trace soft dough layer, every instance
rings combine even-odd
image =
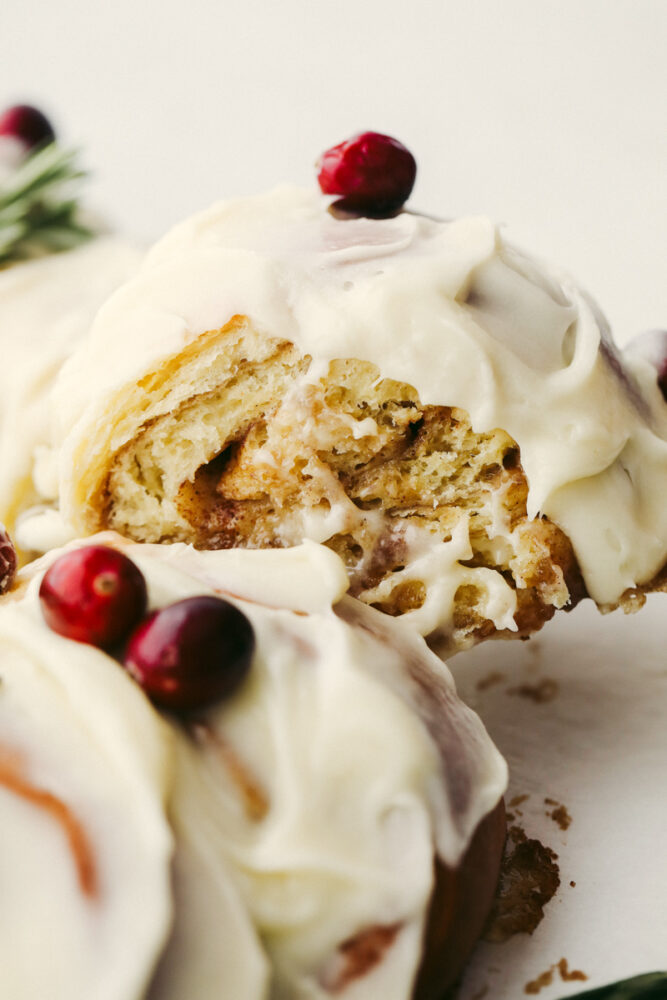
[[[257,648],[247,681],[232,698],[185,721],[158,716],[116,661],[99,650],[54,636],[41,620],[36,597],[41,574],[57,552],[24,570],[14,591],[0,603],[0,635],[13,638],[40,669],[23,711],[0,697],[0,747],[20,751],[27,776],[43,790],[60,798],[91,834],[91,853],[102,876],[100,894],[90,901],[81,890],[71,858],[33,881],[25,866],[36,823],[43,846],[54,825],[0,779],[0,802],[16,817],[6,857],[24,914],[27,943],[33,915],[66,902],[76,916],[62,924],[65,937],[80,924],[83,938],[109,926],[103,949],[60,948],[65,996],[82,995],[121,1000],[210,1000],[216,995],[267,998],[428,998],[455,977],[480,930],[494,890],[504,833],[501,799],[507,770],[476,715],[458,700],[449,671],[415,634],[344,594],[347,582],[339,560],[327,549],[310,543],[284,551],[197,551],[185,545],[133,545],[109,532],[94,540],[122,548],[145,573],[152,608],[201,593],[218,593],[238,604],[253,624]],[[24,949],[12,955],[16,998],[35,1000],[43,996],[35,984],[53,973],[46,954],[32,969]],[[39,727],[34,714],[60,678],[71,678],[74,713]],[[4,698],[15,690],[11,655],[2,646],[0,672],[9,679]],[[421,979],[415,987],[427,940],[440,942]],[[0,900],[0,921],[10,921],[18,903],[10,895]],[[83,975],[104,981],[107,993],[77,987]],[[172,837],[176,844],[170,885],[168,860]],[[128,863],[124,846],[137,840],[137,850]],[[120,924],[113,914],[121,902],[126,912]],[[113,779],[128,770],[127,788]],[[61,836],[60,853],[68,855],[67,840]],[[97,769],[105,759],[108,781]],[[143,840],[154,846],[144,858]]]
[[[290,345],[255,337],[245,324],[237,323],[204,344],[194,381],[219,369],[216,389],[190,397],[152,421],[118,453],[109,474],[107,524],[125,535],[147,541],[184,540],[201,548],[288,547],[308,538],[325,543],[341,556],[348,570],[353,595],[395,616],[408,613],[424,633],[443,632],[456,647],[499,628],[533,632],[559,608],[581,596],[582,587],[571,545],[563,532],[547,520],[527,518],[527,486],[515,442],[503,431],[475,435],[466,414],[457,408],[423,406],[412,387],[382,377],[375,366],[354,360],[331,362],[328,373],[314,384],[305,375],[309,363]]]
[[[204,547],[293,545],[305,538],[326,543],[343,557],[359,598],[409,620],[424,634],[442,634],[455,648],[495,632],[527,634],[587,592],[603,607],[632,602],[642,587],[658,586],[667,551],[667,511],[658,499],[667,485],[667,412],[647,369],[623,367],[596,307],[567,279],[559,279],[506,244],[488,219],[474,218],[445,223],[405,213],[389,220],[333,219],[325,199],[307,192],[281,188],[269,195],[222,204],[178,227],[153,249],[139,277],[106,303],[89,338],[63,372],[56,393],[65,441],[60,457],[62,511],[78,532],[113,526],[140,540],[183,539]]]

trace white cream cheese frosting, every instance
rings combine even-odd
[[[0,269],[0,469],[0,518],[14,532],[16,515],[28,505],[42,501],[48,502],[57,497],[57,473],[53,471],[52,436],[53,426],[49,403],[49,393],[60,366],[86,332],[98,308],[111,292],[137,269],[142,254],[134,247],[118,237],[104,236],[77,249]]]
[[[334,992],[340,946],[356,934],[379,925],[400,927],[384,960],[342,994],[350,999],[379,995],[389,1000],[409,997],[422,952],[422,936],[432,890],[434,852],[451,868],[457,867],[480,820],[496,806],[506,783],[506,769],[475,715],[458,701],[450,674],[417,636],[343,595],[344,575],[337,557],[312,543],[283,552],[198,552],[187,546],[127,546],[125,551],[138,563],[159,603],[202,592],[202,579],[212,583],[218,565],[216,592],[246,598],[238,603],[256,630],[257,651],[249,680],[238,696],[207,713],[194,735],[177,729],[178,783],[170,805],[177,827],[192,849],[224,860],[271,962],[271,998],[325,998]],[[225,567],[242,562],[253,567],[244,580]]]
[[[178,226],[152,249],[139,274],[105,304],[88,337],[62,372],[55,394],[64,444],[59,461],[62,513],[81,530],[82,482],[100,450],[121,447],[132,433],[130,417],[118,434],[104,424],[110,401],[124,386],[139,381],[206,331],[219,328],[235,315],[247,316],[257,330],[292,342],[313,360],[306,378],[314,381],[332,359],[352,357],[377,364],[383,376],[413,384],[423,404],[458,406],[468,412],[477,433],[501,427],[517,441],[529,486],[529,515],[546,514],[571,538],[589,594],[600,604],[614,603],[627,588],[650,580],[664,564],[667,553],[667,508],[659,500],[667,486],[667,415],[663,402],[651,393],[642,395],[630,370],[623,370],[597,307],[568,277],[549,270],[511,247],[488,218],[474,217],[442,222],[407,212],[388,220],[336,219],[327,211],[328,200],[314,192],[281,187],[267,195],[221,203]],[[512,615],[504,604],[500,616]],[[134,430],[144,417],[137,413]]]
[[[170,781],[169,743],[160,721],[137,690],[103,652],[58,637],[44,627],[32,585],[22,601],[0,605],[0,827],[3,836],[0,854],[0,994],[13,1000],[72,1000],[75,996],[95,1000],[141,1000],[171,925],[170,862],[173,838],[164,809]]]
[[[211,1000],[217,996],[243,996],[245,1000],[383,996],[387,1000],[409,998],[422,951],[422,935],[432,889],[434,855],[453,868],[459,864],[480,821],[497,805],[506,785],[506,767],[476,715],[458,701],[450,673],[415,634],[344,595],[345,579],[336,556],[312,543],[283,552],[197,552],[186,545],[160,546],[130,544],[109,532],[94,539],[121,547],[145,573],[151,608],[201,593],[217,593],[239,605],[253,625],[257,646],[249,676],[239,692],[186,726],[154,711],[117,662],[103,652],[53,635],[40,618],[36,588],[55,552],[21,572],[28,585],[0,603],[0,676],[0,746],[19,750],[31,780],[60,794],[86,827],[103,877],[99,902],[110,936],[83,957],[75,945],[99,929],[78,884],[63,832],[0,782],[0,806],[12,819],[10,849],[0,861],[11,868],[15,893],[29,880],[24,898],[0,898],[0,926],[22,905],[27,919],[45,894],[51,907],[63,894],[82,920],[64,925],[63,993],[44,991],[25,966],[30,930],[13,956],[17,998],[80,996],[126,999],[144,997],[146,975],[158,964],[146,997],[155,1000]],[[340,946],[355,935],[380,925],[393,931],[383,961],[339,990],[344,963]],[[45,862],[36,881],[26,869],[35,843],[60,836],[60,844],[48,847],[68,860],[53,874]],[[78,986],[84,973],[104,969],[119,948],[107,993]],[[121,931],[106,912],[115,898],[126,922]],[[0,985],[4,986],[4,940],[0,940]],[[171,886],[168,877],[172,837],[176,844]],[[128,862],[123,847],[136,841],[136,853]]]

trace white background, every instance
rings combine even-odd
[[[80,144],[95,175],[93,197],[125,230],[152,239],[174,221],[217,198],[267,189],[280,180],[310,184],[317,154],[356,131],[371,129],[392,133],[412,149],[420,167],[412,205],[444,216],[483,212],[504,223],[513,240],[572,271],[599,300],[622,342],[642,329],[667,323],[667,0],[261,0],[0,0],[0,104],[30,100],[50,112],[64,141]]]
[[[0,105],[30,100],[50,113],[64,143],[79,144],[93,173],[90,199],[127,233],[149,240],[184,215],[217,198],[263,190],[280,181],[313,184],[313,165],[320,151],[361,129],[392,133],[412,149],[420,167],[412,205],[443,216],[483,212],[504,223],[512,240],[568,268],[598,298],[622,342],[643,329],[667,324],[667,0],[459,0],[326,0],[218,0],[114,0],[104,5],[87,0],[0,0]],[[525,984],[562,956],[591,975],[589,985],[667,965],[667,861],[663,843],[666,679],[661,625],[664,605],[654,602],[644,618],[601,620],[588,608],[548,628],[536,644],[482,648],[455,665],[462,689],[480,710],[513,768],[512,794],[530,792],[525,825],[559,852],[564,884],[535,937],[479,949],[461,998],[469,1000],[489,985],[488,1000],[518,1000]],[[562,697],[549,706],[532,706],[508,695],[513,670],[523,679],[536,669],[559,682]],[[574,816],[571,830],[563,834],[545,817],[541,794],[564,801]],[[474,682],[499,665],[506,681],[481,697]],[[544,1000],[578,991],[580,984],[556,983],[539,995]]]

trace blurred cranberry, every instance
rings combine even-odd
[[[55,140],[55,133],[51,124],[44,114],[36,108],[29,105],[16,105],[6,110],[0,117],[0,136],[4,135],[19,139],[28,150],[45,145]]]
[[[200,596],[182,600],[149,615],[136,629],[130,638],[124,659],[126,668],[155,703],[177,712],[202,708],[233,693],[245,677],[250,666],[255,644],[253,628],[244,614],[232,604],[214,596]]]
[[[17,568],[17,556],[15,548],[8,534],[0,523],[0,595],[9,590],[14,580]]]

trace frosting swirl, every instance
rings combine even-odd
[[[409,997],[421,957],[423,932],[433,885],[434,854],[451,869],[458,866],[480,821],[495,807],[506,785],[506,767],[476,716],[457,699],[450,673],[417,636],[344,595],[347,578],[332,552],[311,543],[283,552],[198,552],[186,546],[134,545],[108,533],[94,539],[121,547],[145,574],[152,609],[194,594],[217,593],[238,604],[252,623],[258,643],[250,676],[238,693],[187,725],[157,714],[115,660],[99,650],[53,635],[40,618],[37,594],[41,575],[57,552],[22,571],[20,587],[0,603],[1,743],[18,753],[33,785],[61,798],[88,839],[101,887],[91,906],[71,857],[71,844],[51,816],[41,816],[0,779],[0,808],[11,835],[5,859],[12,870],[12,892],[2,898],[0,915],[24,907],[27,927],[43,896],[66,902],[73,919],[63,922],[60,962],[62,983],[49,996],[93,995],[85,980],[115,964],[103,995],[110,1000],[144,996],[148,976],[159,962],[148,993],[151,1000],[210,1000],[212,981],[223,995],[329,997],[339,976],[345,941],[379,927],[388,929],[381,960],[346,989],[346,996],[367,996],[372,987],[397,1000]],[[70,857],[24,887],[26,857],[53,836],[60,838],[53,850]],[[20,1000],[43,995],[25,970],[25,949],[7,957]],[[78,947],[100,924],[109,929],[97,952]],[[40,975],[48,976],[52,961],[44,956]],[[175,840],[173,882],[168,860]],[[5,970],[5,941],[0,938],[0,957]],[[124,851],[135,844],[131,865]]]

